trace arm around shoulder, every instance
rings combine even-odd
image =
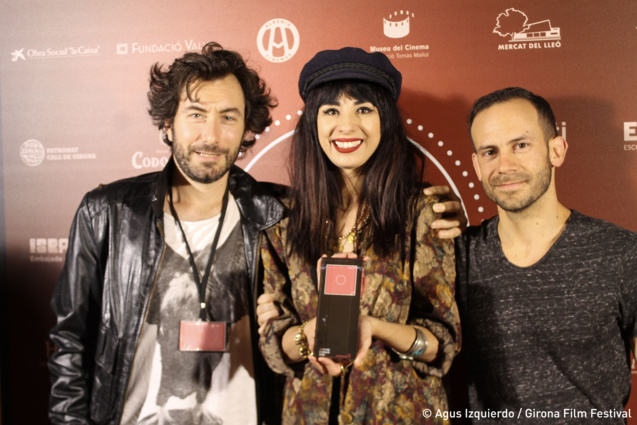
[[[429,186],[423,190],[425,195],[438,195],[444,198],[437,200],[433,207],[434,211],[441,214],[430,226],[438,230],[438,235],[440,238],[451,239],[458,237],[466,230],[468,222],[468,218],[463,208],[462,201],[456,193],[448,186]]]

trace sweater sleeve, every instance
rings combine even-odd
[[[627,337],[637,338],[637,242],[637,234],[632,233],[627,235],[626,247],[619,258],[617,266],[618,274],[618,282],[620,294],[620,304],[623,315],[622,326]]]

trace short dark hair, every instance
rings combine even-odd
[[[246,106],[245,117],[245,134],[251,133],[251,137],[242,141],[240,150],[243,152],[255,144],[255,136],[263,132],[272,122],[271,109],[277,106],[277,102],[264,82],[254,70],[248,68],[240,53],[224,49],[217,42],[210,42],[205,45],[200,53],[190,52],[177,59],[164,72],[159,62],[153,65],[150,72],[150,89],[148,93],[148,97],[150,104],[149,113],[153,119],[153,123],[161,130],[165,128],[167,123],[172,123],[178,108],[184,90],[187,97],[192,100],[191,93],[192,84],[201,81],[212,81],[223,78],[231,74],[237,78],[242,88]],[[165,136],[163,141],[170,145],[170,141]]]
[[[468,116],[468,126],[470,134],[472,125],[475,118],[478,113],[496,104],[505,102],[514,99],[524,99],[529,101],[537,111],[540,123],[547,141],[558,135],[554,114],[550,105],[544,98],[533,93],[528,90],[518,87],[510,87],[495,91],[479,98],[474,104]]]

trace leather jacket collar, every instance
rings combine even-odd
[[[272,226],[281,219],[284,213],[284,208],[280,203],[272,201],[272,189],[277,186],[269,185],[267,191],[248,174],[236,165],[231,165],[228,182],[230,190],[237,203],[243,217],[258,230],[262,230]],[[152,208],[156,217],[163,218],[164,199],[170,184],[172,174],[177,170],[172,155],[167,164],[158,176],[154,194],[152,198]]]

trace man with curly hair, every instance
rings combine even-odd
[[[277,405],[269,398],[274,391],[263,389],[269,373],[255,347],[257,326],[253,321],[259,269],[257,250],[260,232],[278,222],[284,211],[271,192],[233,164],[239,155],[254,144],[256,136],[271,124],[271,110],[277,103],[256,72],[247,67],[239,53],[225,50],[217,43],[207,43],[200,53],[187,53],[166,69],[156,63],[150,71],[149,112],[171,149],[171,158],[164,170],[103,185],[85,195],[73,221],[66,261],[50,304],[58,320],[50,335],[59,348],[49,359],[52,382],[49,416],[54,424],[169,424],[276,423]]]

